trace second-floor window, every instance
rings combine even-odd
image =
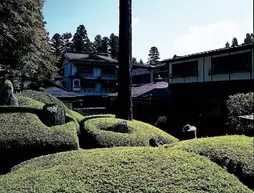
[[[89,76],[93,76],[93,68],[78,68],[78,72],[80,75]]]
[[[103,75],[115,76],[115,69],[113,68],[105,68],[101,69],[102,76]]]
[[[179,77],[183,78],[186,77],[197,76],[198,74],[198,61],[194,61],[190,62],[187,62],[175,64],[172,65],[172,75],[174,78]]]
[[[212,74],[235,73],[233,72],[245,72],[249,71],[250,66],[251,62],[251,54],[249,51],[248,53],[238,54],[220,57],[216,58],[212,58],[212,68],[211,70]]]

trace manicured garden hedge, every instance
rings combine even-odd
[[[239,192],[244,193],[249,193],[253,192],[245,186],[234,176],[230,174],[206,158],[183,151],[170,150],[162,148],[137,147],[139,148],[114,148],[90,150],[82,150],[55,154],[30,160],[15,167],[11,173],[0,177],[0,192],[11,193],[17,192],[22,193],[26,192],[33,193],[41,192],[45,193],[62,192],[68,193],[75,192],[95,192],[99,193],[140,192],[179,193],[183,193],[187,192],[192,193],[214,192],[233,193]]]
[[[168,147],[174,146],[170,149],[179,150],[184,150],[189,152],[193,152],[207,157],[211,160],[218,164],[229,172],[233,174],[239,178],[243,183],[254,189],[254,146],[254,138],[243,136],[225,136],[221,137],[217,137],[198,139],[180,142],[176,144],[170,145]]]
[[[71,116],[79,122],[81,122],[82,121],[84,117],[78,113],[69,109],[64,105],[62,101],[61,101],[55,97],[46,93],[46,92],[31,90],[24,90],[21,94],[21,98],[22,96],[25,97],[30,98],[34,100],[38,101],[45,104],[57,104],[58,108],[63,109],[64,109],[67,114]]]
[[[10,167],[23,161],[37,156],[49,154],[63,151],[74,150],[78,149],[79,145],[78,146],[77,128],[78,126],[76,122],[70,118],[66,124],[52,127],[48,127],[43,124],[40,120],[36,114],[26,113],[0,113],[0,158],[1,162],[0,167],[0,173],[6,172]],[[39,110],[42,104],[39,102],[31,100],[26,98],[22,98],[21,102],[24,106],[37,108]]]
[[[151,125],[141,122],[135,120],[127,122],[128,126],[128,130],[123,132],[114,131],[114,125],[124,120],[113,118],[113,115],[98,115],[96,116],[85,117],[84,122],[83,128],[81,130],[80,144],[82,148],[92,148],[105,147],[128,146],[149,146],[151,138],[157,142],[161,141],[164,143],[171,143],[179,141],[172,136]]]
[[[227,106],[229,114],[228,114],[230,126],[231,126],[231,132],[234,134],[243,134],[247,135],[252,136],[254,135],[254,124],[250,124],[246,126],[244,125],[238,117],[239,116],[244,115],[248,115],[253,114],[254,106],[254,93],[252,92],[253,93],[243,94],[238,94],[230,96],[229,95],[229,99],[227,101]]]

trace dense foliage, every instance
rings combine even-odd
[[[85,118],[84,125],[81,129],[80,145],[84,148],[110,147],[123,146],[149,146],[151,138],[157,142],[161,141],[165,144],[170,143],[177,142],[178,140],[172,136],[151,125],[141,122],[135,120],[131,121],[127,121],[128,128],[124,131],[119,131],[113,126],[124,120],[114,118],[106,115],[97,116],[98,117]]]
[[[228,114],[230,126],[231,126],[231,131],[234,133],[243,134],[254,135],[254,125],[252,124],[245,126],[238,116],[245,115],[249,115],[253,113],[254,105],[254,93],[249,93],[247,94],[238,94],[230,96],[228,100],[227,101],[227,106],[229,114]]]
[[[13,77],[24,75],[35,76],[38,74],[48,75],[48,73],[52,73],[56,71],[56,68],[54,66],[54,60],[51,53],[50,47],[47,40],[47,35],[46,31],[44,27],[45,24],[43,20],[42,10],[44,2],[43,0],[36,0],[32,1],[28,0],[2,0],[0,4],[0,13],[1,11],[0,20],[0,63],[5,70],[7,70],[9,76]]]
[[[253,160],[254,146],[254,139],[250,137],[242,136],[225,136],[221,137],[207,138],[185,141],[181,142],[169,146],[173,146],[172,149],[179,150],[184,150],[189,152],[193,152],[207,157],[211,160],[218,164],[222,167],[227,169],[231,173],[238,177],[243,183],[254,189],[254,164]]]
[[[0,168],[0,172],[6,172],[11,167],[25,160],[35,157],[52,153],[77,149],[79,147],[77,133],[77,125],[75,121],[70,119],[66,124],[58,126],[48,127],[44,125],[36,114],[26,113],[14,113],[5,113],[0,114],[0,157],[1,163]],[[23,107],[28,107],[36,109],[40,109],[43,105],[42,103],[23,97],[19,97],[20,105]]]
[[[169,150],[162,148],[114,148],[110,149],[99,149],[86,151],[82,150],[55,154],[34,159],[21,164],[14,168],[10,174],[0,177],[0,192],[12,193],[19,192],[41,192],[45,193],[60,192],[142,192],[178,193],[189,192],[197,193],[208,192],[217,192],[232,193],[236,192],[249,193],[253,192],[239,182],[237,178],[229,174],[212,162],[205,158],[182,151]]]

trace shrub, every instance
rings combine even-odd
[[[62,109],[64,109],[67,114],[71,116],[79,122],[81,122],[82,121],[84,117],[78,113],[69,109],[64,105],[62,101],[61,101],[55,97],[51,95],[46,93],[47,92],[43,92],[32,90],[24,90],[21,94],[21,96],[33,99],[42,103],[47,104],[56,104],[58,106],[59,110],[59,114],[60,114]]]
[[[172,143],[178,141],[177,139],[170,135],[151,125],[141,122],[135,120],[131,121],[126,121],[128,126],[127,131],[123,132],[117,132],[117,129],[114,128],[114,125],[122,121],[121,119],[117,119],[112,117],[112,115],[98,115],[96,116],[86,117],[84,120],[84,125],[81,131],[80,143],[81,147],[86,148],[108,147],[123,146],[149,146],[150,139],[154,139],[157,142],[161,141],[164,143]]]
[[[89,150],[88,151],[82,150],[55,154],[30,160],[13,168],[12,172],[4,176],[0,177],[0,192],[12,193],[19,192],[28,192],[32,193],[39,192],[47,193],[56,192],[113,192],[145,192],[176,193],[191,192],[189,193],[214,192],[232,193],[236,192],[249,193],[253,192],[245,186],[234,176],[228,173],[206,158],[183,151],[169,150],[162,148],[148,148],[116,148]]]
[[[43,124],[40,120],[36,114],[26,113],[2,113],[0,116],[0,158],[1,162],[0,167],[0,172],[2,173],[7,172],[9,168],[25,160],[42,155],[64,151],[73,150],[78,149],[79,145],[78,146],[77,127],[75,121],[70,121],[63,125],[59,126],[48,127]],[[39,103],[35,104],[39,106]]]
[[[227,106],[229,114],[228,115],[230,125],[236,130],[231,131],[235,134],[242,134],[253,135],[254,133],[254,128],[253,124],[250,124],[246,126],[242,123],[238,117],[238,116],[251,114],[253,113],[254,103],[254,93],[250,93],[246,94],[238,94],[230,96],[229,95],[229,99],[227,101]]]
[[[254,189],[254,162],[253,158],[254,144],[254,139],[250,137],[242,136],[224,136],[222,137],[218,137],[198,139],[180,142],[172,145],[172,149],[177,150],[184,150],[189,152],[193,152],[207,157],[211,160],[218,164],[222,167],[227,169],[231,173],[235,175],[245,184]]]

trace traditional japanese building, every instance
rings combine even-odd
[[[64,68],[64,87],[68,90],[76,93],[82,96],[104,96],[115,91],[116,87],[117,76],[116,76],[118,61],[113,59],[106,54],[95,54],[79,52],[65,52],[62,59]]]

